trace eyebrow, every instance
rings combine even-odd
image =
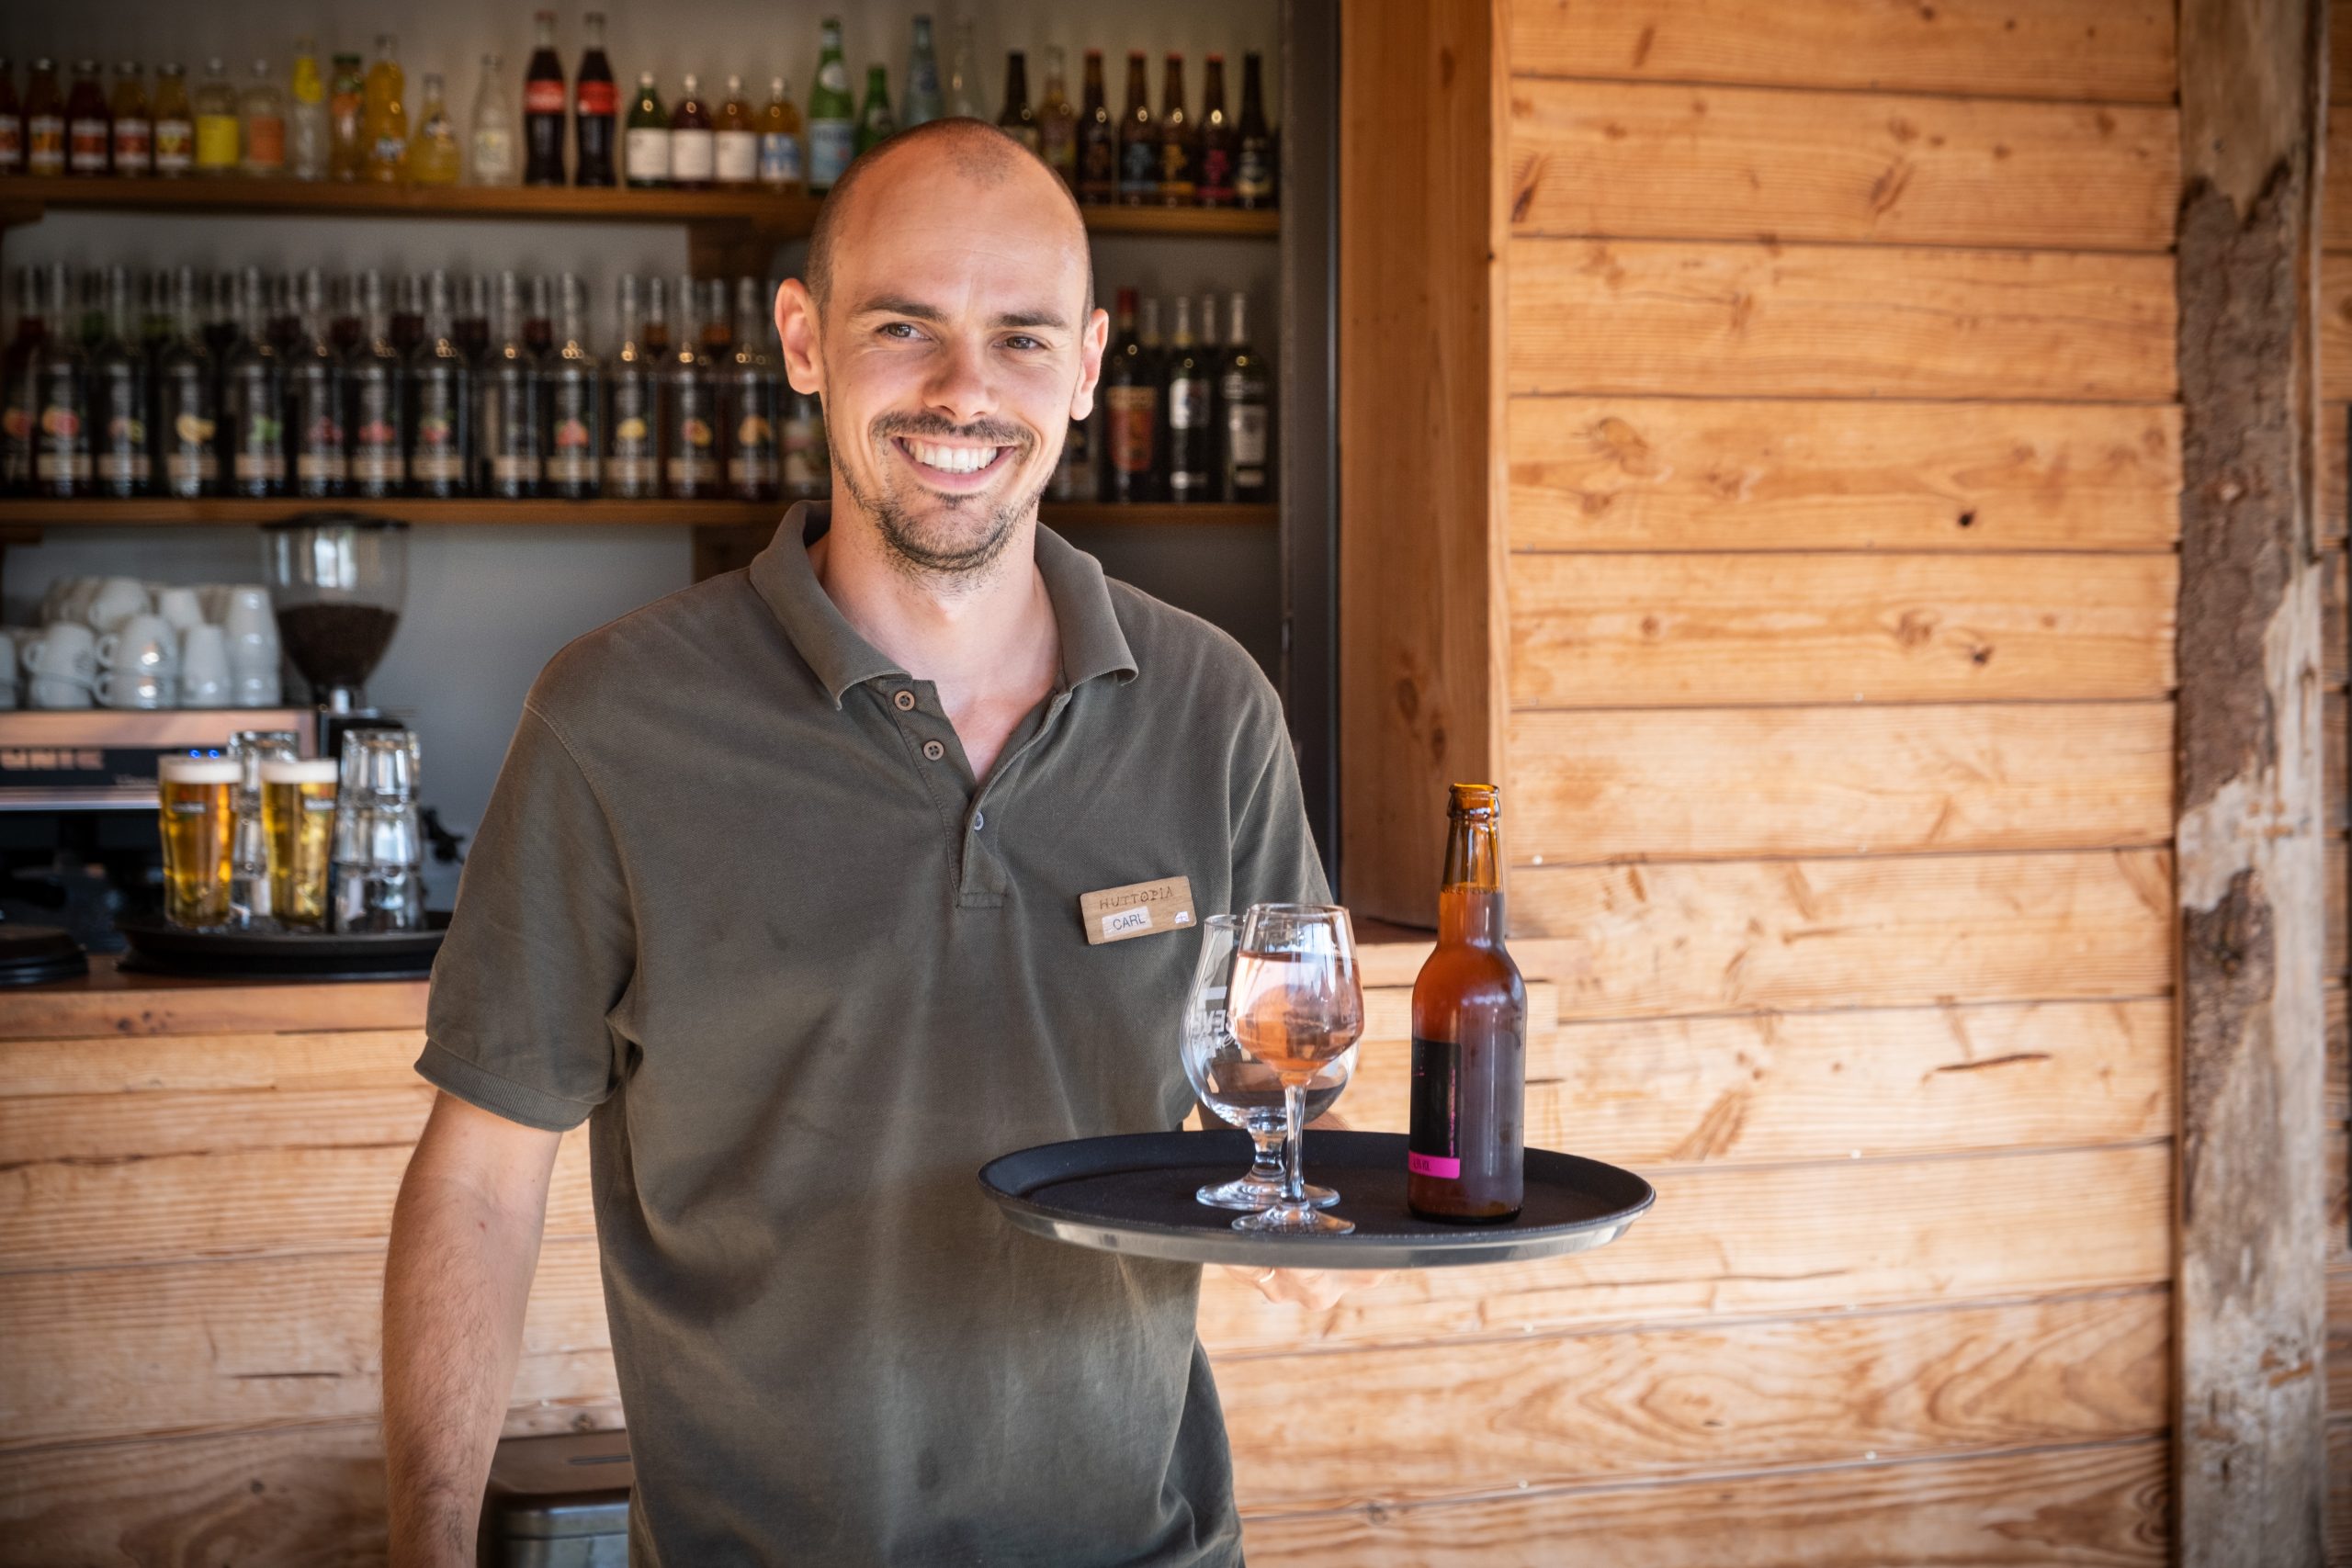
[[[945,321],[945,312],[934,306],[903,297],[881,296],[865,300],[853,311],[853,315],[888,314],[936,323]],[[992,321],[992,326],[1001,329],[1041,328],[1068,330],[1068,321],[1058,313],[1049,310],[1032,310],[1000,313]]]

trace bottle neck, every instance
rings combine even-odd
[[[1499,947],[1504,938],[1504,910],[1498,836],[1492,819],[1457,812],[1452,815],[1440,897],[1440,944]]]

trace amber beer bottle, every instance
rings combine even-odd
[[[1521,975],[1505,949],[1498,791],[1491,784],[1458,784],[1452,786],[1437,946],[1417,977],[1413,997],[1408,1202],[1414,1215],[1458,1224],[1500,1223],[1515,1217],[1521,1208],[1526,1005]]]

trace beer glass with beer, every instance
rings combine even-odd
[[[277,919],[289,930],[322,931],[329,924],[328,888],[339,767],[333,759],[302,760],[267,759],[260,763],[261,807],[268,850],[272,901]]]
[[[1335,906],[1261,904],[1251,906],[1243,919],[1227,998],[1227,1024],[1239,1046],[1280,1078],[1284,1097],[1284,1173],[1282,1191],[1272,1207],[1234,1220],[1234,1230],[1337,1235],[1352,1231],[1353,1223],[1317,1210],[1307,1198],[1301,1168],[1306,1092],[1320,1070],[1354,1046],[1363,1028],[1363,1004],[1347,910]]]
[[[160,830],[164,852],[166,918],[175,924],[197,929],[222,927],[230,921],[231,861],[235,814],[233,798],[243,773],[240,762],[211,753],[192,753],[162,758],[159,763]]]

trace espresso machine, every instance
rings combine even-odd
[[[311,692],[311,739],[318,757],[340,757],[344,733],[357,728],[410,728],[408,718],[373,706],[364,688],[384,654],[400,620],[407,584],[407,530],[405,522],[342,512],[315,512],[262,527],[264,578],[271,592],[282,650]]]

